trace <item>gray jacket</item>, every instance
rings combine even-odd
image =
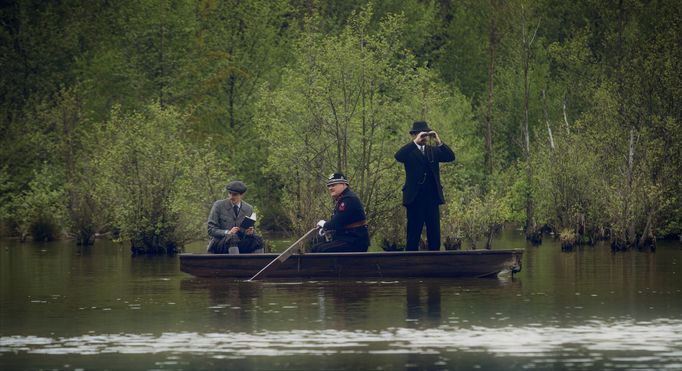
[[[253,213],[253,207],[249,204],[243,201],[241,203],[241,208],[237,217],[236,218],[232,207],[232,203],[227,199],[216,201],[213,205],[209,215],[207,224],[208,228],[208,235],[214,238],[223,238],[226,232],[232,228],[240,225],[246,216],[251,216]],[[237,236],[233,236],[234,239],[239,240]]]

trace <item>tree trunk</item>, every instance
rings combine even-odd
[[[547,127],[550,146],[553,152],[555,150],[555,146],[552,132],[551,127],[549,121],[548,111],[547,109],[546,94],[544,89],[542,90],[543,106],[543,111],[545,122]]]
[[[637,244],[639,248],[643,248],[650,247],[653,249],[655,248],[655,237],[653,234],[653,224],[654,212],[652,209],[647,215],[647,221],[644,229],[641,235]]]
[[[228,102],[229,124],[229,128],[234,130],[235,125],[234,102],[236,80],[236,76],[233,74],[231,74],[228,80]]]
[[[529,129],[528,117],[529,91],[529,84],[528,73],[529,63],[527,54],[528,50],[524,50],[524,58],[523,62],[524,76],[524,111],[522,132],[523,134],[523,152],[526,165],[526,179],[527,183],[526,198],[526,222],[525,229],[526,235],[528,238],[534,229],[534,211],[531,187],[532,181],[532,166],[530,158]]]
[[[489,250],[492,249],[492,240],[494,236],[495,232],[495,226],[489,226],[487,233],[485,245],[485,249]]]
[[[532,194],[532,181],[533,171],[531,161],[530,143],[529,122],[529,97],[530,91],[528,74],[529,70],[531,46],[535,36],[539,27],[539,22],[534,31],[532,37],[528,38],[526,27],[525,9],[523,13],[522,34],[523,48],[522,59],[524,82],[524,112],[522,129],[523,135],[523,151],[526,164],[526,179],[527,183],[526,200],[526,221],[525,230],[526,238],[530,240],[536,240],[537,238],[535,221],[534,216],[534,204]]]
[[[567,116],[566,107],[566,100],[564,96],[563,105],[563,116],[566,129],[568,135],[569,134],[570,136],[570,127]]]
[[[491,18],[489,32],[488,63],[487,103],[487,107],[485,121],[485,162],[487,175],[493,174],[494,164],[492,137],[492,114],[494,99],[494,85],[495,65],[496,51],[498,40],[498,35],[495,2],[491,0]]]
[[[623,220],[626,224],[624,240],[629,245],[633,245],[635,242],[635,235],[634,216],[632,216],[631,206],[632,197],[634,162],[635,148],[636,140],[634,131],[634,127],[631,127],[629,133],[629,140],[626,175],[626,189]]]
[[[67,182],[66,186],[68,199],[68,212],[77,236],[77,244],[82,245],[90,245],[94,244],[97,226],[94,220],[93,210],[95,209],[94,202],[91,196],[78,191],[78,184],[82,183],[79,178],[83,174],[78,174],[76,169],[77,147],[76,149],[77,141],[75,137],[75,132],[80,123],[80,115],[81,109],[79,97],[74,91],[63,91],[61,97],[61,107],[64,144],[64,158]]]
[[[164,67],[164,27],[163,20],[164,22],[163,16],[165,12],[162,10],[159,27],[160,37],[159,60],[159,105],[164,108],[164,72],[165,74]]]

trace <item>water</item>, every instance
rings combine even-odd
[[[93,248],[78,248],[71,242],[24,244],[0,240],[0,369],[212,369],[570,369],[682,369],[682,284],[680,268],[682,251],[677,243],[660,243],[656,253],[633,251],[613,254],[607,246],[587,247],[563,254],[557,244],[548,239],[540,248],[528,247],[519,233],[507,230],[496,247],[526,248],[521,273],[496,279],[276,282],[251,283],[195,278],[180,272],[178,258],[156,257],[130,257],[128,247],[100,241]],[[187,249],[199,253],[204,244],[194,244]]]

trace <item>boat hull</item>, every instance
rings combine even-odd
[[[336,279],[420,277],[479,277],[494,276],[503,271],[516,272],[520,270],[523,250],[508,250],[427,251],[407,252],[332,253],[304,254],[291,256],[274,271],[268,274],[267,279]],[[236,279],[249,279],[279,255],[276,254],[246,254],[234,255],[212,254],[180,254],[181,271],[199,277],[224,277]]]

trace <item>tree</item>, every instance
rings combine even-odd
[[[522,3],[521,18],[522,49],[521,58],[523,73],[523,80],[524,88],[522,132],[523,135],[522,144],[524,159],[526,163],[526,177],[529,187],[526,198],[526,216],[525,231],[527,239],[537,241],[537,236],[534,203],[532,193],[533,170],[531,160],[531,149],[529,119],[529,108],[530,90],[529,71],[531,56],[531,49],[541,22],[538,21],[536,26],[528,28],[527,22],[527,13]]]
[[[100,149],[95,157],[94,164],[99,171],[97,175],[96,196],[99,202],[111,208],[115,227],[120,230],[121,238],[130,241],[133,253],[174,253],[181,250],[185,243],[205,235],[205,220],[212,202],[218,197],[214,184],[225,177],[225,167],[207,144],[202,147],[193,147],[185,139],[189,130],[187,116],[170,107],[163,108],[157,103],[148,106],[144,112],[124,114],[114,109],[111,119],[98,134]]]
[[[298,32],[292,6],[287,2],[258,1],[199,1],[196,15],[197,21],[196,46],[192,65],[188,65],[185,72],[191,83],[189,103],[194,107],[191,119],[196,125],[195,137],[199,140],[208,135],[214,138],[215,149],[229,161],[240,178],[249,184],[255,185],[249,192],[251,200],[263,207],[266,222],[272,225],[279,223],[271,217],[278,212],[279,185],[277,179],[264,172],[262,167],[253,165],[266,162],[266,151],[257,149],[266,147],[267,143],[258,135],[255,125],[256,103],[259,99],[260,85],[267,84],[274,87],[279,84],[282,68],[290,62],[293,51],[289,44]]]
[[[59,238],[63,232],[62,228],[66,219],[66,206],[61,177],[64,175],[47,164],[44,164],[39,171],[35,171],[33,179],[29,183],[27,190],[15,195],[10,206],[13,220],[15,224],[21,241],[25,241],[30,234],[35,241],[47,241]]]
[[[493,237],[500,231],[504,222],[510,220],[509,199],[509,193],[499,193],[497,189],[493,188],[484,193],[474,187],[470,187],[456,193],[453,197],[445,219],[446,230],[454,239],[469,240],[472,249],[476,249],[480,241],[484,240],[484,248],[491,249]]]
[[[268,170],[278,174],[284,185],[285,206],[298,232],[305,230],[318,219],[328,217],[322,210],[328,209],[328,197],[324,191],[324,181],[329,173],[339,170],[347,174],[354,190],[364,202],[370,225],[379,226],[401,205],[399,200],[402,171],[393,159],[393,154],[407,137],[402,137],[414,118],[424,118],[450,132],[454,131],[452,110],[459,106],[461,96],[450,96],[430,70],[417,65],[400,37],[404,19],[401,15],[389,15],[382,22],[378,31],[372,32],[368,27],[373,8],[367,6],[352,16],[343,32],[338,37],[317,33],[313,19],[296,50],[297,60],[284,71],[281,86],[263,94],[259,107],[258,121],[261,134],[267,138],[270,150]]]

